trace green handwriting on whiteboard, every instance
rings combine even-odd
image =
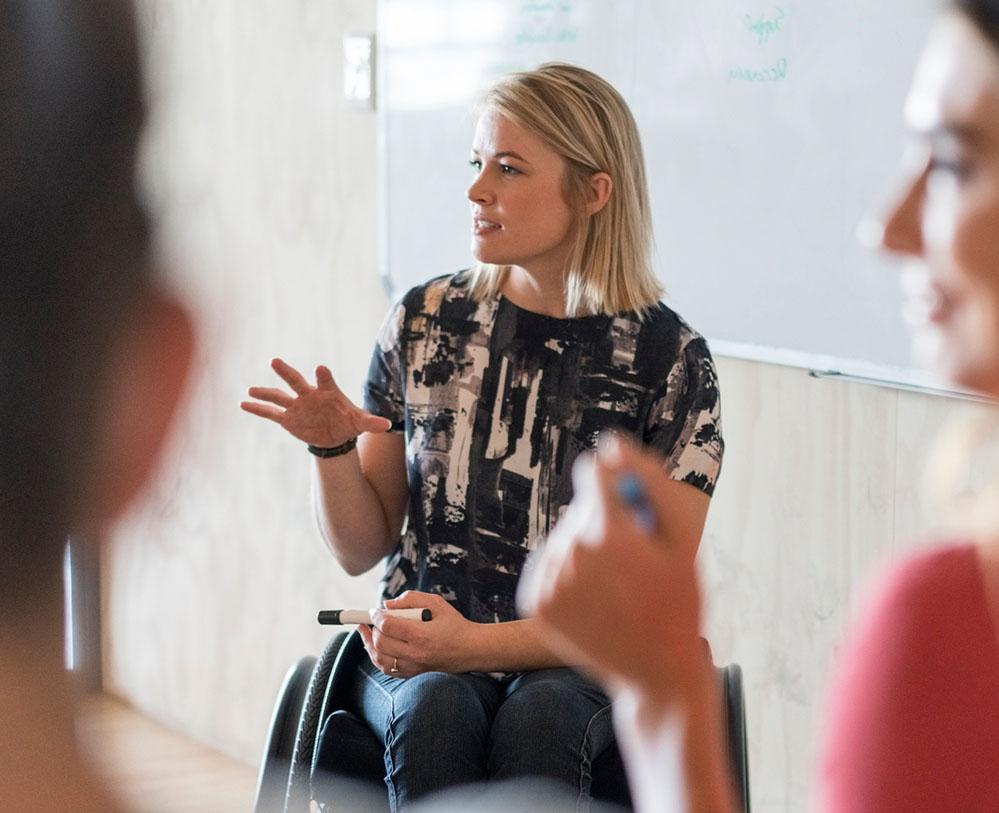
[[[560,11],[564,13],[571,12],[575,3],[564,0],[557,2],[524,2],[520,10],[521,14],[527,14],[550,13]]]
[[[728,74],[729,81],[739,81],[753,83],[781,82],[787,79],[788,65],[786,58],[780,58],[773,67],[759,68],[737,67],[730,70]]]
[[[755,19],[750,14],[746,14],[743,20],[745,26],[756,35],[758,44],[763,45],[769,41],[770,37],[778,33],[782,30],[781,25],[785,15],[782,8],[777,7],[773,17],[768,18],[761,15]]]
[[[544,44],[569,43],[577,42],[578,34],[577,29],[570,27],[549,26],[549,27],[531,31],[521,31],[516,34],[514,41],[516,46],[524,46]]]

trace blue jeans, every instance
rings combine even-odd
[[[453,674],[432,671],[405,680],[386,676],[364,658],[358,669],[354,699],[357,710],[384,744],[385,778],[391,811],[399,811],[420,797],[447,787],[489,780],[541,777],[560,783],[578,809],[587,809],[590,800],[591,764],[614,741],[609,700],[597,686],[570,668],[552,668],[517,674],[502,681],[481,673]]]

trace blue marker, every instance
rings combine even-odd
[[[655,513],[648,499],[644,488],[638,478],[633,474],[628,473],[621,476],[618,481],[617,486],[618,497],[632,509],[635,522],[645,533],[655,534],[657,525]]]

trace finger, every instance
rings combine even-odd
[[[642,481],[655,522],[657,539],[673,552],[686,551],[692,555],[696,553],[697,545],[703,532],[703,514],[699,514],[696,507],[697,503],[706,504],[710,498],[688,483],[672,479],[664,468],[663,458],[653,450],[642,449],[630,440],[620,440],[616,453],[620,466],[632,472]]]
[[[536,552],[547,559],[556,558],[561,558],[577,537],[593,522],[594,512],[592,504],[595,498],[591,496],[582,497],[576,494],[551,532],[539,542]]]
[[[281,425],[285,413],[283,409],[254,402],[245,401],[240,403],[240,408],[244,411],[262,418],[270,420]]]
[[[393,609],[422,608],[428,608],[432,605],[437,605],[444,600],[439,595],[413,590],[407,590],[395,598],[389,599],[384,602],[386,608]]]
[[[640,532],[647,536],[649,531],[636,522],[636,514],[640,509],[634,506],[627,505],[620,492],[622,477],[632,476],[644,493],[646,489],[644,480],[635,473],[622,466],[605,463],[601,458],[594,467],[594,477],[598,495],[596,502],[599,507],[600,517],[602,524],[600,531],[602,536],[609,538],[620,536],[620,531],[624,530],[629,535],[635,532]]]
[[[389,431],[392,427],[392,423],[389,419],[360,410],[356,423],[358,428],[361,432],[382,433]]]
[[[390,654],[399,655],[398,644],[404,645],[410,641],[414,631],[414,625],[427,623],[425,622],[389,616],[380,610],[376,608],[371,614],[374,627],[373,638],[377,641],[379,651],[388,652],[384,647],[387,641],[393,641],[393,650]]]
[[[248,395],[253,398],[273,403],[286,409],[294,402],[295,399],[282,390],[274,388],[259,387],[255,386],[248,389]]]
[[[558,588],[561,572],[555,558],[545,554],[537,559],[535,564],[530,567],[520,580],[517,590],[516,598],[518,609],[523,617],[545,617],[550,608],[553,595]]]
[[[515,596],[516,606],[519,614],[523,617],[531,617],[537,614],[537,605],[539,597],[539,572],[543,566],[541,561],[544,554],[538,550],[534,550],[527,558],[522,569]]]
[[[664,461],[662,456],[654,450],[639,446],[633,439],[617,434],[608,434],[600,438],[597,457],[610,467],[620,470],[635,470],[643,479],[654,480],[664,476]]]
[[[562,564],[572,546],[576,527],[570,523],[566,525],[564,517],[539,548],[532,552],[525,563],[519,582],[517,594],[518,605],[524,615],[535,615],[538,611],[538,605],[546,599],[555,586],[560,574]]]
[[[381,647],[381,642],[376,639],[376,634],[374,630],[366,625],[359,625],[357,629],[362,638],[365,649],[373,665],[385,674],[390,674],[390,668],[397,656],[386,653]]]
[[[602,440],[598,454],[598,475],[603,493],[611,497],[610,523],[627,522],[630,530],[649,538],[662,537],[666,530],[664,521],[675,509],[675,483],[669,479],[663,468],[663,459],[656,453],[642,449],[632,442],[620,437]]]
[[[595,473],[596,457],[589,453],[578,456],[572,467],[573,499],[562,520],[562,524],[568,524],[573,536],[598,529],[602,521],[602,507],[599,502],[599,492]]]
[[[332,373],[328,367],[324,365],[318,365],[315,370],[317,385],[320,389],[328,390],[342,395],[341,391],[334,379]]]
[[[387,673],[390,676],[397,679],[402,679],[413,676],[414,672],[411,671],[405,661],[394,657],[388,664]]]
[[[396,666],[400,663],[399,657],[390,646],[387,651],[383,646],[383,641],[379,640],[377,630],[366,625],[359,625],[357,629],[361,637],[372,664],[384,674],[394,677],[403,677],[401,666]],[[393,672],[392,667],[397,667],[397,671]]]
[[[414,650],[411,644],[402,639],[385,633],[381,630],[377,628],[373,628],[372,633],[372,638],[376,649],[384,663],[396,657],[401,658],[411,656]]]
[[[366,625],[358,625],[357,630],[362,640],[364,647],[372,661],[375,662],[376,656],[376,650],[372,636],[371,629]]]
[[[305,395],[312,391],[312,387],[306,379],[294,368],[289,365],[279,358],[274,358],[271,363],[272,368],[292,389],[297,395]]]

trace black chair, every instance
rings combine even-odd
[[[289,670],[276,702],[258,780],[256,813],[298,813],[309,810],[310,799],[336,799],[345,777],[370,785],[369,799],[377,799],[379,809],[388,810],[383,781],[384,767],[382,746],[367,724],[349,709],[350,687],[361,659],[366,656],[359,634],[342,631],[330,640],[319,658],[304,657]],[[750,812],[747,744],[741,668],[735,664],[718,668],[736,796],[746,813]],[[616,747],[603,754],[593,765],[594,796],[627,805],[630,801],[624,768]]]
[[[288,670],[283,681],[272,713],[268,736],[258,777],[255,806],[256,813],[268,813],[284,810],[288,779],[288,774],[304,703],[317,658],[309,656],[301,659]]]
[[[724,716],[731,773],[735,789],[735,797],[744,813],[751,813],[750,796],[748,746],[745,710],[745,700],[741,667],[737,664],[731,663],[725,666],[717,668],[724,702]]]

